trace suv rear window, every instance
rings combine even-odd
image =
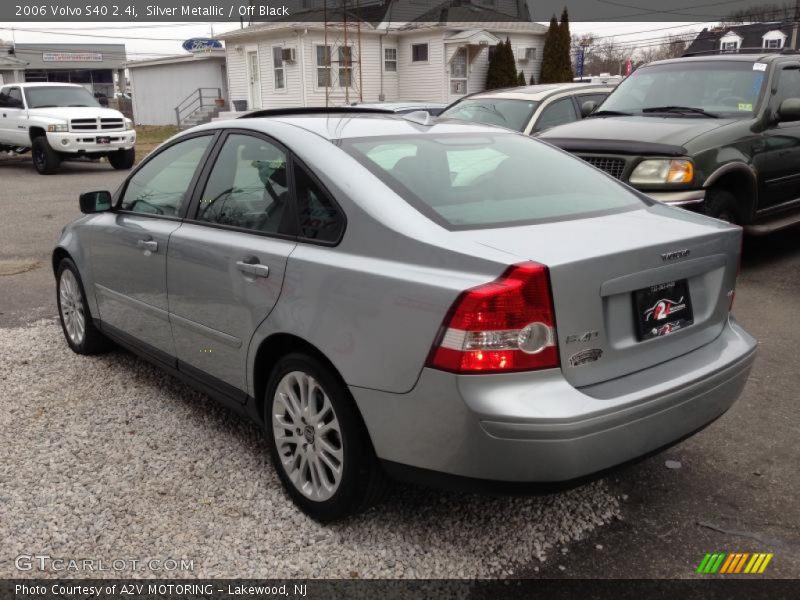
[[[358,138],[342,141],[342,147],[414,207],[434,221],[450,229],[460,229],[510,226],[597,216],[643,207],[643,201],[615,181],[580,160],[526,136],[507,133],[486,133]]]

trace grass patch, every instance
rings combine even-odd
[[[178,133],[179,129],[175,126],[136,126],[135,129],[137,134],[136,149],[136,153],[137,163],[145,157],[155,148],[164,141],[169,138]]]

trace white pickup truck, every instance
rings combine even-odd
[[[106,157],[114,169],[129,169],[134,165],[136,133],[131,120],[126,118],[118,111],[102,107],[86,89],[79,85],[55,83],[13,83],[0,86],[0,150],[20,154],[31,150],[34,166],[41,175],[55,173],[63,160]]]

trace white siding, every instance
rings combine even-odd
[[[301,72],[302,58],[297,35],[285,32],[266,37],[258,44],[260,67],[260,74],[262,105],[264,109],[302,106]],[[295,62],[284,61],[284,71],[285,87],[281,89],[275,87],[275,80],[273,50],[276,46],[281,48],[294,49],[296,58]]]
[[[244,51],[244,43],[236,42],[226,44],[226,57],[228,84],[229,95],[231,100],[231,109],[233,109],[232,102],[236,100],[248,100],[248,82],[246,62],[246,55]],[[241,48],[241,52],[236,49]]]
[[[540,83],[541,68],[545,36],[519,33],[505,34],[496,34],[497,36],[504,40],[507,35],[511,42],[515,58],[517,62],[517,71],[523,71],[525,75],[526,85],[530,80],[531,74],[534,74],[536,83]],[[526,62],[520,62],[520,58],[524,58],[525,49],[529,47],[536,48],[536,56],[535,60]]]
[[[176,125],[175,107],[199,88],[219,88],[224,99],[226,95],[226,84],[223,78],[224,63],[220,60],[209,59],[178,63],[133,67],[129,69],[133,101],[133,116],[136,123],[142,125]],[[205,92],[208,103],[212,100],[209,96],[211,91]]]
[[[443,31],[438,31],[409,34],[400,36],[398,45],[399,99],[439,102],[447,102],[446,92],[447,72],[444,57]],[[426,63],[412,62],[412,44],[428,43],[428,59]]]

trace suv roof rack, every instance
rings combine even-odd
[[[352,114],[396,114],[388,109],[345,106],[343,107],[303,107],[272,109],[263,109],[247,113],[239,117],[240,119],[302,115],[327,114],[339,114],[343,113]]]

